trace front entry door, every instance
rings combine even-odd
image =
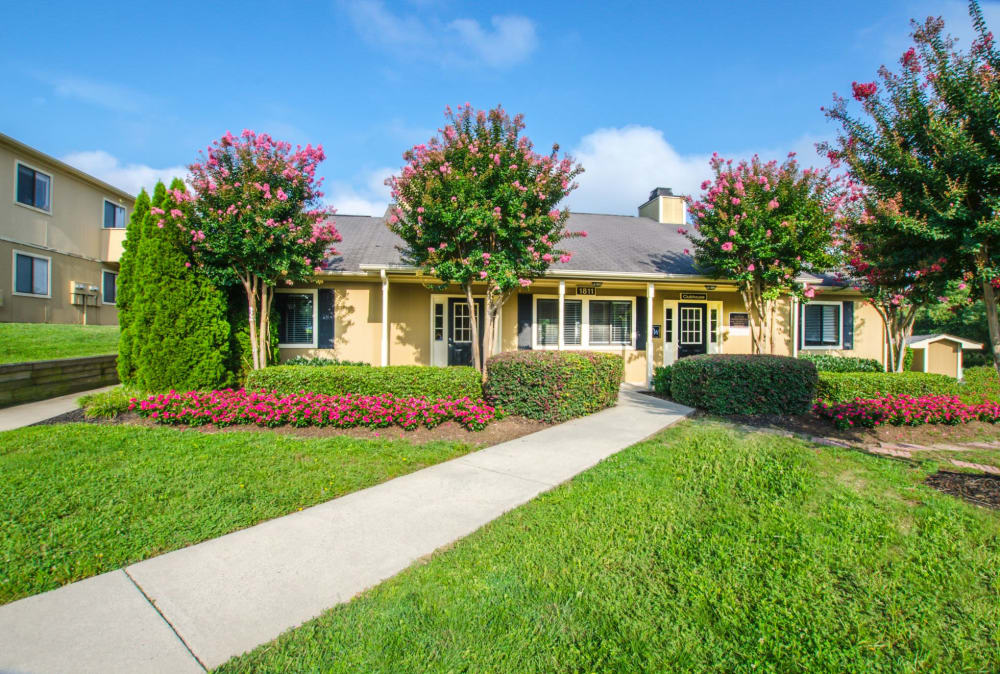
[[[449,298],[448,303],[448,365],[472,365],[472,324],[467,301],[462,298]],[[482,317],[484,312],[482,299],[474,299],[479,329],[480,345],[482,345],[483,329]]]
[[[678,358],[703,354],[707,353],[707,345],[706,304],[678,304],[679,318]]]

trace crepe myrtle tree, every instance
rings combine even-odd
[[[839,206],[844,197],[827,171],[799,167],[793,152],[783,163],[762,161],[757,157],[735,163],[714,153],[710,161],[715,178],[701,183],[703,193],[699,199],[689,199],[692,229],[678,228],[692,241],[696,265],[710,275],[735,281],[749,312],[753,353],[775,352],[775,320],[776,300],[787,293],[804,299],[813,297],[816,291],[798,280],[803,272],[823,272],[835,265]]]
[[[524,123],[521,114],[512,118],[499,106],[488,111],[476,111],[468,103],[455,110],[445,108],[446,125],[427,144],[419,144],[404,153],[405,167],[386,181],[395,203],[389,211],[388,227],[406,242],[406,260],[442,282],[461,285],[468,303],[473,335],[472,350],[473,364],[483,372],[480,354],[492,352],[497,314],[508,297],[519,288],[527,287],[553,263],[570,261],[571,254],[559,247],[564,240],[587,233],[567,231],[568,210],[556,208],[561,200],[578,186],[573,179],[583,171],[569,156],[558,157],[558,144],[546,155],[535,152],[531,141],[522,134]],[[484,286],[484,337],[481,345],[473,295],[475,283]]]
[[[965,283],[984,302],[995,367],[1000,371],[1000,323],[997,294],[1000,287],[1000,55],[977,2],[969,2],[969,11],[976,36],[967,51],[958,50],[939,17],[913,24],[913,45],[901,55],[896,71],[882,66],[875,81],[852,83],[852,95],[862,109],[859,113],[844,97],[837,97],[826,115],[841,126],[837,140],[826,148],[831,160],[844,164],[850,174],[878,199],[895,203],[899,215],[892,220],[893,234],[918,256],[939,262],[952,282]]]
[[[292,147],[289,143],[274,140],[267,134],[244,130],[239,137],[228,132],[202,152],[202,160],[189,166],[194,194],[184,192],[174,193],[174,199],[191,201],[190,217],[178,209],[162,214],[183,231],[190,242],[195,262],[216,284],[223,286],[242,285],[246,295],[253,370],[266,367],[270,341],[270,314],[275,287],[309,279],[320,273],[326,256],[335,253],[332,245],[341,239],[333,222],[327,219],[334,211],[321,205],[321,180],[315,177],[317,166],[325,157],[321,146]]]
[[[935,251],[911,245],[896,221],[900,216],[898,198],[882,202],[856,183],[849,183],[850,194],[844,210],[842,246],[843,252],[843,277],[863,294],[882,319],[887,347],[887,370],[900,373],[904,367],[906,339],[912,335],[917,310],[933,301],[948,301],[949,277],[945,269],[947,258],[936,256]],[[967,288],[963,281],[960,291]]]

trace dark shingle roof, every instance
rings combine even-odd
[[[637,273],[695,274],[693,259],[683,251],[691,246],[689,240],[677,231],[678,225],[660,223],[650,218],[630,216],[572,213],[567,224],[569,231],[587,231],[586,237],[567,240],[562,247],[573,253],[571,262],[554,266],[554,271],[562,270]],[[329,259],[329,268],[336,271],[358,271],[360,265],[402,265],[403,240],[390,231],[381,217],[338,215],[333,219],[344,240],[335,246],[341,255]]]

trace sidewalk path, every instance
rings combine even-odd
[[[287,516],[0,607],[0,672],[195,672],[214,667],[265,642],[394,575],[417,560],[458,539],[625,448],[682,419],[693,410],[624,388],[618,406],[443,463]]]
[[[78,392],[54,398],[4,408],[0,408],[0,431],[6,431],[26,426],[78,409],[77,400],[83,395],[110,390],[115,386],[109,386],[91,390]]]

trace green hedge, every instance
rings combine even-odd
[[[655,367],[651,384],[654,393],[667,396],[671,395],[671,370],[672,366],[665,366],[661,367]]]
[[[992,401],[1000,401],[1000,379],[995,368],[990,365],[982,367],[972,367],[963,370],[962,397],[969,402],[978,402],[984,399]]]
[[[681,359],[671,367],[671,390],[673,399],[680,403],[718,414],[758,415],[767,414],[798,414],[806,412],[810,407],[815,395],[817,380],[816,367],[808,361],[784,356],[760,355],[706,355]]]
[[[502,408],[508,413],[549,422],[557,422],[585,415],[616,404],[624,370],[623,358],[613,354],[589,352],[512,351],[497,355],[487,361],[487,380],[484,388],[487,401]]]
[[[874,359],[816,354],[803,354],[798,357],[813,363],[819,372],[883,372],[884,368],[880,362]]]
[[[962,395],[961,385],[956,379],[940,374],[916,372],[884,373],[842,373],[820,372],[816,398],[831,402],[846,402],[858,398],[870,398],[890,394],[902,394],[915,396],[930,395]]]
[[[373,395],[389,394],[401,397],[459,398],[468,397],[475,400],[482,398],[481,377],[473,367],[392,366],[382,367],[344,365],[332,366],[295,366],[281,365],[250,372],[245,387],[251,390],[267,389],[285,395],[304,391],[331,395],[350,394]]]
[[[366,367],[371,364],[361,361],[353,361],[316,357],[296,356],[285,361],[281,364],[295,366],[332,366],[336,365],[349,366],[357,366]]]

